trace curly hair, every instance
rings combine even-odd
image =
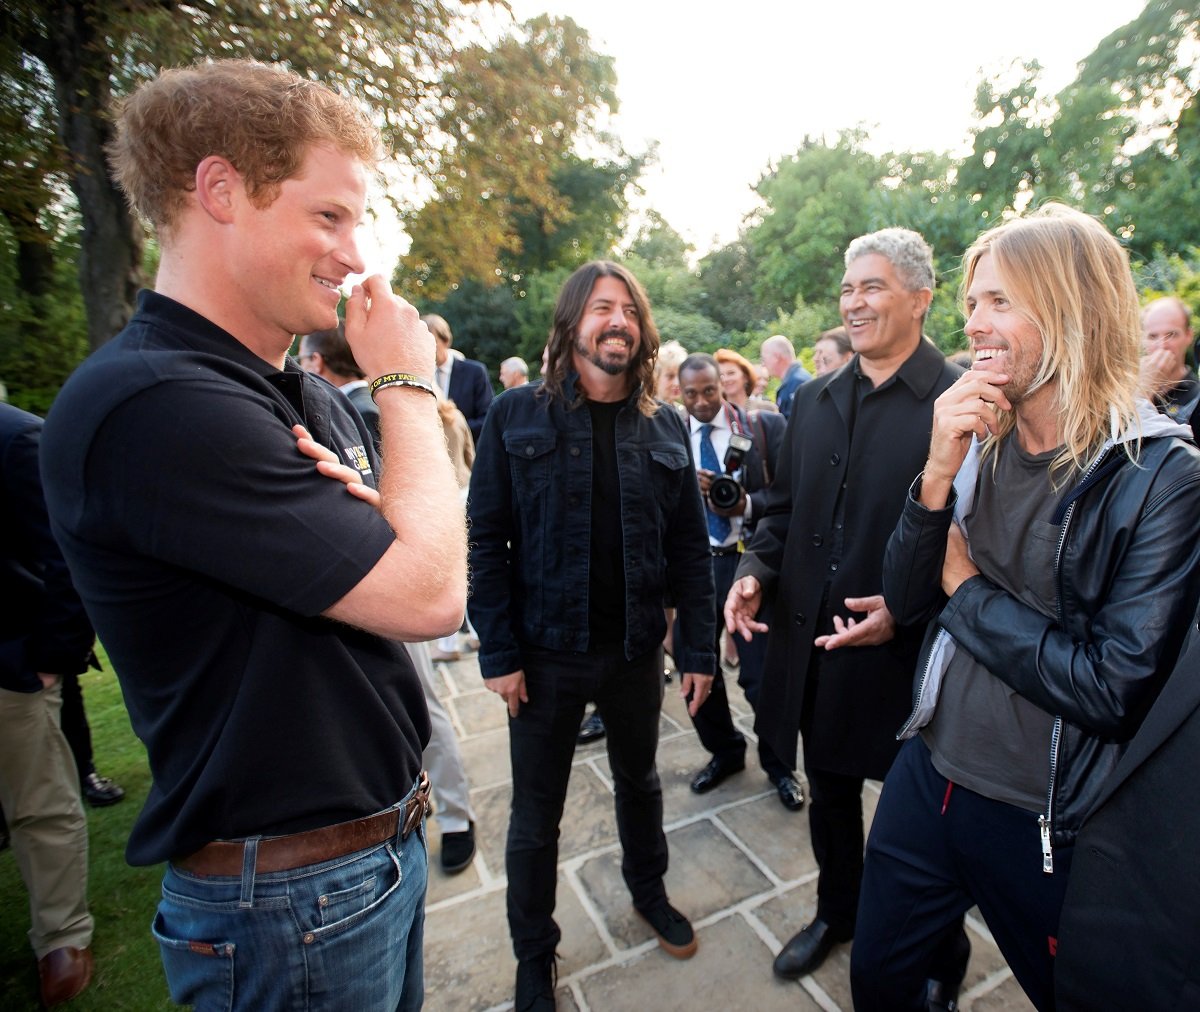
[[[574,407],[583,400],[573,391],[564,390],[567,375],[573,365],[573,353],[578,327],[595,284],[601,277],[612,276],[625,284],[637,310],[640,324],[640,345],[630,368],[636,385],[640,385],[637,406],[643,415],[652,416],[658,408],[655,392],[654,373],[660,340],[651,312],[648,298],[642,286],[627,268],[611,261],[597,260],[583,265],[568,278],[560,293],[555,307],[553,328],[547,346],[547,369],[542,389],[550,399],[562,399]]]
[[[382,155],[379,131],[352,100],[284,68],[243,60],[225,60],[166,70],[127,96],[117,107],[115,136],[106,149],[111,169],[132,208],[150,221],[158,231],[171,228],[194,185],[196,168],[205,158],[216,154],[228,159],[245,180],[248,193],[255,206],[266,207],[274,200],[280,184],[297,173],[310,146],[324,144],[357,157],[372,167]]]
[[[863,256],[874,254],[881,255],[890,262],[900,280],[908,291],[917,291],[923,288],[933,289],[936,284],[931,248],[921,235],[909,229],[890,227],[858,237],[851,242],[845,251],[844,260],[847,267],[855,260]]]

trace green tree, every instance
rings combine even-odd
[[[127,320],[141,276],[143,233],[110,178],[103,152],[113,130],[109,115],[112,99],[165,66],[189,63],[208,57],[248,57],[289,64],[300,73],[324,81],[370,105],[379,116],[394,152],[418,173],[428,170],[425,131],[437,122],[444,103],[453,101],[439,88],[437,70],[453,52],[452,40],[465,16],[460,6],[438,0],[414,0],[402,3],[372,3],[367,0],[220,0],[9,0],[0,16],[0,80],[20,79],[32,61],[39,70],[40,104],[53,128],[45,134],[55,149],[46,164],[60,164],[78,205],[83,225],[79,259],[79,282],[87,312],[88,341],[94,348],[112,336]],[[0,190],[13,185],[7,163]]]
[[[543,257],[540,267],[553,265],[573,240],[583,250],[603,241],[605,217],[586,219],[579,224],[600,229],[597,236],[580,235],[575,206],[589,206],[584,191],[588,172],[628,184],[637,163],[583,161],[574,151],[582,136],[598,137],[596,127],[603,110],[617,110],[613,61],[592,48],[587,32],[570,19],[541,16],[524,23],[491,47],[472,45],[455,56],[439,83],[450,99],[438,119],[438,133],[445,139],[431,165],[434,196],[404,218],[412,244],[401,265],[409,284],[436,298],[465,278],[496,285],[510,273],[530,246]],[[625,191],[610,184],[606,192],[612,205],[613,194]],[[609,210],[623,210],[619,197]]]
[[[701,259],[698,268],[705,313],[727,332],[745,331],[764,325],[769,315],[756,298],[753,291],[757,265],[750,253],[746,243],[740,239],[715,250]]]
[[[869,197],[884,175],[884,162],[864,150],[865,135],[860,131],[845,131],[833,146],[807,138],[799,150],[765,175],[755,187],[767,206],[746,231],[744,240],[757,266],[753,287],[754,298],[774,311],[790,312],[798,297],[811,304],[830,299],[844,270],[842,257],[849,240],[867,230]]]

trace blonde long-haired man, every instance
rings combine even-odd
[[[908,739],[887,777],[869,841],[851,970],[857,1010],[925,1008],[931,955],[948,926],[976,903],[1019,982],[1038,1009],[1054,1008],[1053,971],[1061,907],[1077,830],[1170,672],[1200,596],[1200,453],[1179,438],[1190,431],[1159,414],[1139,395],[1137,299],[1126,254],[1097,221],[1059,204],[985,232],[964,256],[964,303],[975,366],[937,400],[929,454],[889,545],[884,571],[884,599],[899,623],[931,620],[917,677],[914,710],[900,734]]]

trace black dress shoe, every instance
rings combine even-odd
[[[776,976],[789,980],[795,980],[813,972],[822,964],[834,946],[845,939],[838,938],[826,922],[816,919],[790,940],[775,959],[773,969]]]
[[[953,986],[937,980],[929,979],[926,984],[926,997],[925,1006],[926,1012],[957,1012],[959,1007],[957,1003],[958,986]]]
[[[772,779],[780,800],[784,807],[791,811],[798,811],[802,809],[805,803],[805,798],[802,790],[796,778],[790,774]]]
[[[584,744],[604,738],[606,734],[606,729],[602,719],[597,711],[592,711],[582,722],[577,735],[578,744]]]
[[[733,761],[714,757],[692,780],[690,786],[692,791],[699,794],[705,793],[717,786],[732,774],[742,771],[745,767],[744,758]]]

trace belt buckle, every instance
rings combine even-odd
[[[427,812],[431,785],[427,771],[422,770],[414,793],[405,806],[401,838],[405,840],[424,818]]]

